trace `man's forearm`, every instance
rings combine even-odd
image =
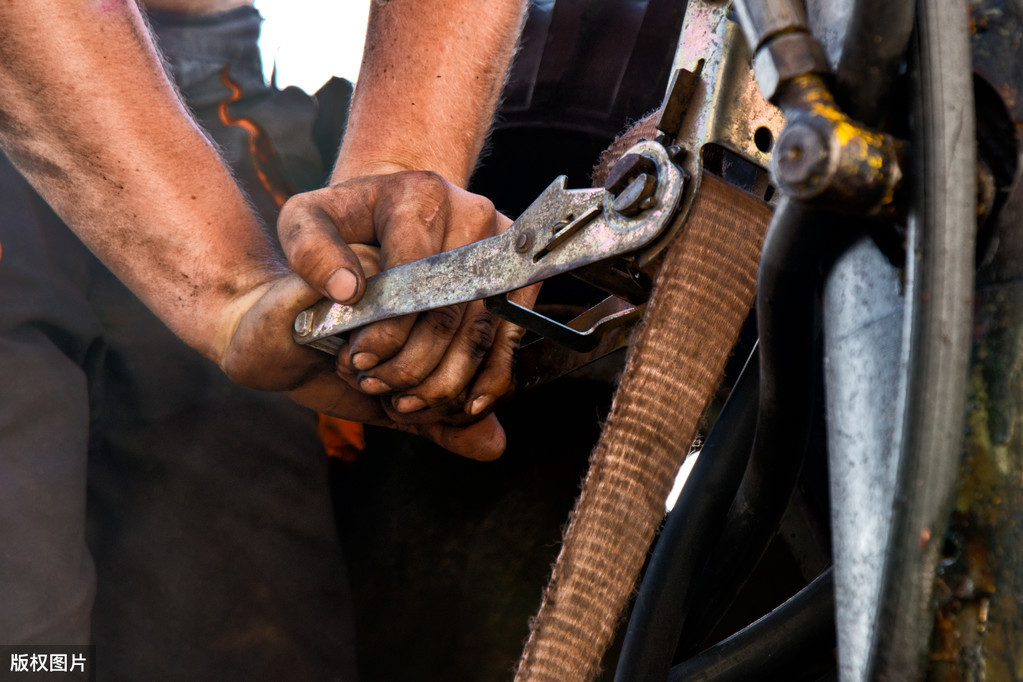
[[[232,331],[231,311],[269,279],[271,251],[245,201],[220,158],[190,118],[166,77],[134,2],[130,0],[23,0],[0,4],[0,143],[19,169],[86,244],[182,338],[215,360]]]
[[[516,44],[527,0],[373,0],[367,42],[345,140],[333,178],[335,182],[359,175],[406,169],[436,171],[455,184],[466,186],[484,142]]]

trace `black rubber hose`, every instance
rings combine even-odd
[[[906,332],[902,346],[906,371],[897,437],[898,479],[891,534],[883,568],[879,627],[874,633],[869,679],[919,679],[932,623],[930,600],[936,563],[949,519],[963,434],[971,333],[976,202],[975,179],[976,147],[969,36],[966,13],[960,0],[924,0],[917,4],[916,70],[918,77],[914,103],[913,188],[916,199],[908,236]]]
[[[816,328],[821,240],[827,213],[783,198],[777,207],[764,243],[758,279],[757,316],[760,335],[760,393],[756,435],[749,463],[727,517],[725,527],[696,584],[700,587],[684,620],[679,654],[685,656],[693,653],[727,610],[763,555],[777,529],[798,480],[811,429],[818,362]]]
[[[673,509],[669,514],[645,573],[630,619],[616,673],[615,680],[627,681],[664,678],[671,665],[682,625],[682,619],[693,576],[716,541],[749,459],[753,441],[758,409],[759,352],[755,348],[712,428]]]
[[[757,621],[737,633],[686,661],[671,668],[667,682],[746,682],[750,680],[779,679],[791,679],[791,675],[784,674],[797,668],[808,650],[833,649],[835,641],[833,583],[830,567],[794,596]]]
[[[835,77],[834,94],[837,102],[844,112],[854,119],[871,126],[877,126],[887,112],[891,89],[898,75],[900,63],[905,59],[914,24],[915,4],[907,0],[857,0],[852,7]]]

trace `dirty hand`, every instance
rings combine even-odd
[[[475,423],[457,425],[438,420],[419,423],[400,423],[392,419],[379,397],[362,393],[337,377],[332,356],[294,343],[290,332],[295,316],[321,298],[322,294],[312,288],[297,275],[283,271],[261,285],[239,296],[224,312],[223,328],[229,330],[218,345],[221,350],[215,358],[228,376],[237,383],[257,389],[283,392],[298,403],[325,414],[362,423],[385,426],[418,434],[459,455],[483,461],[496,459],[503,453],[505,445],[504,433],[493,417]]]
[[[486,198],[467,192],[431,172],[405,171],[388,174],[358,177],[292,198],[283,208],[277,228],[290,267],[324,295],[340,303],[354,304],[363,293],[367,275],[493,236],[511,225]],[[503,432],[489,410],[498,399],[511,391],[514,356],[523,333],[523,329],[492,316],[479,301],[374,323],[354,333],[338,354],[337,374],[366,394],[380,397],[384,411],[396,422],[424,428],[431,423],[459,424],[483,418],[473,429],[474,436],[504,441]],[[531,305],[536,295],[535,287],[512,296],[522,305]]]

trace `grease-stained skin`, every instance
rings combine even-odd
[[[374,4],[369,25],[372,33],[339,164],[328,189],[299,199],[285,214],[316,233],[285,223],[282,235],[305,234],[301,245],[283,244],[301,277],[290,273],[264,238],[253,214],[216,152],[186,112],[164,72],[136,4],[128,0],[12,0],[0,4],[0,145],[30,182],[87,245],[181,338],[218,364],[236,381],[255,388],[285,391],[297,401],[327,414],[416,431],[459,453],[484,460],[501,455],[505,434],[488,410],[472,411],[481,397],[488,407],[509,388],[510,364],[520,332],[502,323],[490,339],[481,339],[474,313],[458,310],[459,324],[451,336],[416,332],[435,323],[428,314],[361,337],[359,371],[388,377],[388,360],[401,354],[403,362],[430,366],[419,396],[412,387],[367,393],[362,383],[341,381],[327,356],[294,345],[289,331],[297,313],[325,295],[341,302],[355,302],[363,289],[365,275],[355,250],[337,237],[337,229],[373,236],[365,247],[384,245],[383,261],[425,257],[450,243],[489,237],[506,222],[489,203],[462,191],[481,148],[524,11],[524,0],[487,3],[398,0]],[[374,206],[408,194],[405,180],[422,183],[421,175],[404,171],[429,171],[443,175],[435,208],[447,211],[387,226],[385,240],[375,226],[339,225],[322,220],[346,210],[327,203],[345,199],[369,208],[364,217],[375,222]],[[196,12],[219,11],[247,2],[157,0],[149,8]],[[417,244],[424,250],[391,254],[386,243]],[[359,192],[336,190],[359,177]]]

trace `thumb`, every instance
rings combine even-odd
[[[278,233],[289,267],[311,286],[325,296],[339,303],[352,304],[360,299],[365,289],[366,275],[355,252],[345,243],[337,226],[326,211],[317,204],[313,192],[305,195],[298,195],[287,202],[282,209],[277,224]]]
[[[439,422],[403,425],[393,424],[394,428],[419,434],[429,439],[449,451],[460,456],[479,461],[490,461],[498,459],[503,454],[506,447],[506,435],[496,416],[491,413],[481,420],[468,424],[452,425]]]

